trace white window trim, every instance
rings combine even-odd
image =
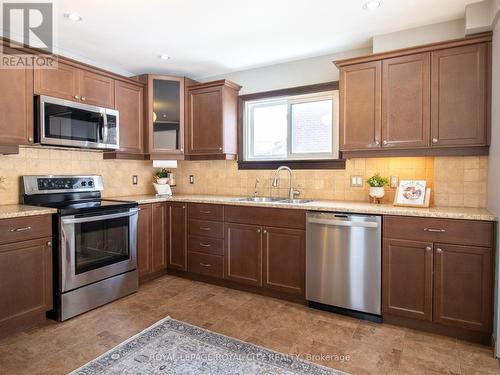
[[[258,99],[245,102],[243,118],[243,153],[244,161],[270,161],[305,160],[309,161],[320,160],[339,160],[339,92],[337,90],[315,93],[262,99]],[[332,98],[332,153],[314,153],[292,154],[292,143],[290,138],[292,133],[291,105],[299,103],[319,101]],[[249,155],[254,137],[253,127],[249,129],[248,124],[254,112],[247,109],[259,103],[261,106],[278,104],[276,103],[286,103],[288,107],[287,112],[287,155],[282,157],[261,157]]]

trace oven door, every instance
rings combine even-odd
[[[60,283],[60,292],[65,292],[108,278],[137,268],[137,230],[138,208],[131,208],[124,210],[116,210],[84,215],[62,216],[60,220],[61,236],[60,272],[61,276]]]
[[[102,149],[117,149],[119,146],[119,114],[116,110],[98,107],[86,104],[55,98],[44,96],[39,96],[37,103],[39,110],[39,125],[38,140],[42,144]]]

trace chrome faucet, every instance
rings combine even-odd
[[[257,197],[258,193],[258,185],[260,181],[257,177],[256,179],[254,189],[253,197]]]
[[[279,171],[284,170],[288,171],[289,175],[289,188],[288,199],[290,200],[294,200],[296,195],[300,195],[300,191],[297,190],[293,187],[292,182],[293,176],[292,171],[289,167],[285,166],[281,166],[275,171],[272,182],[272,187],[278,187],[279,183]]]

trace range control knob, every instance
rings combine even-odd
[[[87,182],[86,181],[82,181],[81,184],[82,188],[83,187],[87,186]]]
[[[91,187],[94,185],[93,181],[91,180],[88,181],[88,186]]]

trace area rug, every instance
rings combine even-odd
[[[302,374],[325,375],[346,373],[301,360],[295,356],[279,353],[210,331],[167,317],[104,354],[71,373],[81,375],[112,374],[178,374],[231,375],[235,374],[246,375],[265,375],[276,374],[283,375]]]

